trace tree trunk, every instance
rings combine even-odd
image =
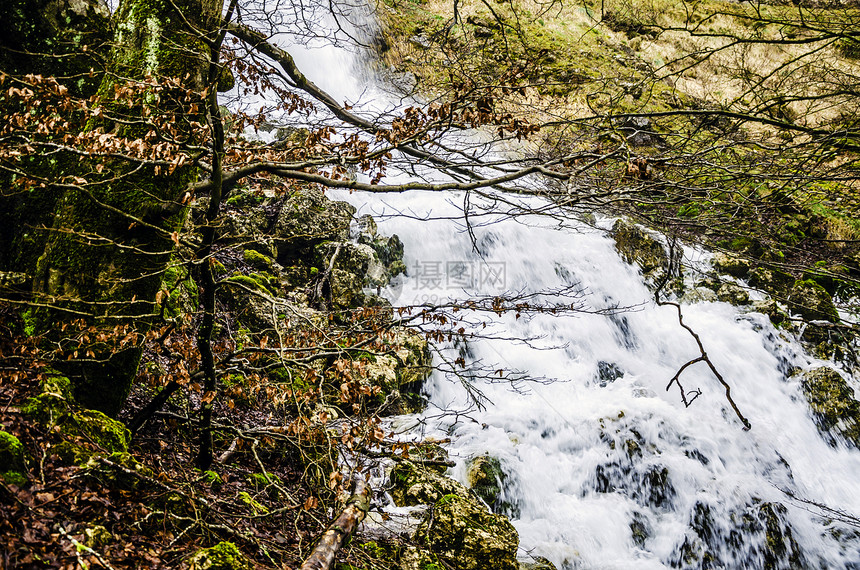
[[[314,550],[301,566],[300,570],[328,570],[333,563],[338,551],[364,518],[369,510],[370,489],[362,479],[356,479],[354,492],[348,501],[346,507],[324,533]]]
[[[199,173],[188,155],[183,163],[169,167],[116,157],[97,163],[78,166],[78,175],[87,180],[66,192],[56,213],[45,249],[37,264],[33,289],[58,308],[37,314],[40,331],[47,331],[68,318],[68,310],[87,314],[87,324],[109,334],[124,324],[133,324],[137,332],[144,331],[154,311],[154,300],[186,216],[189,197],[183,194]],[[89,129],[139,141],[153,132],[158,142],[166,140],[185,147],[205,145],[202,132],[192,122],[205,124],[205,115],[195,115],[192,106],[203,104],[210,59],[209,46],[202,36],[216,28],[221,8],[221,0],[122,0],[114,17],[114,46],[97,96],[105,112],[103,118],[92,121]],[[69,352],[91,350],[89,358],[68,360],[58,367],[72,379],[75,397],[83,405],[115,415],[124,403],[139,363],[142,348],[139,339],[120,346],[109,341],[97,345],[70,347]],[[114,96],[129,81],[135,82],[139,92]],[[154,117],[168,118],[161,130],[150,125]],[[171,87],[171,77],[182,83]]]
[[[104,46],[110,41],[109,12],[104,0],[4,0],[0,5],[0,72],[12,76],[32,74],[55,78],[69,89],[72,96],[88,97],[96,93],[102,78]],[[10,172],[0,169],[0,270],[32,274],[37,260],[44,250],[46,238],[45,226],[50,226],[61,193],[53,188],[37,188],[27,192],[13,192]],[[57,171],[57,158],[38,157],[38,164],[29,164],[30,168],[41,173]],[[7,81],[0,92],[0,115],[14,110],[15,103],[5,91],[12,83]]]

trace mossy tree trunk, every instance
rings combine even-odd
[[[104,0],[3,0],[0,4],[0,72],[10,76],[38,75],[57,78],[73,96],[88,97],[96,93],[102,79],[104,48],[110,40],[110,13]],[[54,188],[39,188],[24,192],[14,191],[9,170],[0,167],[0,271],[32,273],[36,260],[44,249],[46,234],[42,228],[50,226],[61,192]],[[62,159],[55,157],[31,157],[26,167],[43,173],[60,170]],[[13,84],[7,80],[0,91],[0,116],[15,109],[16,101],[5,91]]]
[[[156,160],[112,156],[73,166],[82,182],[68,186],[54,217],[53,227],[36,268],[34,290],[55,308],[38,313],[36,318],[40,331],[48,332],[59,323],[85,313],[88,325],[109,333],[131,323],[139,333],[145,329],[154,309],[154,301],[186,216],[187,188],[199,176],[195,161],[205,146],[205,112],[194,110],[203,104],[207,87],[210,53],[208,34],[217,27],[221,0],[122,0],[113,19],[114,45],[97,98],[105,113],[90,122],[90,130],[154,146],[162,142],[170,148],[170,155]],[[121,345],[109,342],[87,346],[69,346],[65,351],[75,357],[60,365],[73,381],[75,398],[83,405],[115,415],[124,403],[137,369],[141,352],[139,338]]]

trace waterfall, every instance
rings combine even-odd
[[[684,302],[684,321],[698,332],[713,363],[731,386],[736,403],[753,425],[745,432],[726,401],[721,385],[703,362],[689,367],[680,379],[687,390],[700,389],[702,394],[685,408],[676,387],[666,391],[667,383],[684,363],[699,355],[694,339],[680,326],[674,308],[657,306],[637,267],[623,262],[607,232],[612,220],[558,222],[539,216],[485,218],[469,235],[462,219],[463,195],[455,193],[412,192],[400,195],[335,194],[377,218],[382,233],[399,235],[405,246],[408,274],[384,292],[396,306],[517,291],[534,292],[576,286],[586,310],[559,315],[491,315],[479,338],[439,345],[441,354],[554,381],[516,385],[477,381],[490,403],[457,416],[441,414],[440,410],[470,408],[463,383],[436,372],[425,388],[430,403],[421,423],[422,436],[451,437],[452,476],[465,482],[468,459],[484,454],[498,458],[504,472],[502,504],[520,534],[521,553],[545,556],[561,569],[738,568],[860,568],[858,532],[825,507],[860,515],[860,495],[854,488],[860,468],[860,453],[841,444],[829,445],[818,431],[794,371],[829,365],[806,354],[797,342],[773,326],[766,316],[720,302]],[[336,46],[316,44],[291,50],[310,78],[337,91],[337,97],[378,109],[400,104],[371,83],[375,75],[360,72],[361,58]],[[711,262],[709,253],[689,246],[682,252],[690,283]]]

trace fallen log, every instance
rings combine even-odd
[[[300,570],[329,570],[332,565],[338,551],[367,514],[370,504],[370,487],[361,479],[357,479],[352,496],[348,500],[345,508],[323,534],[315,548],[301,566]]]

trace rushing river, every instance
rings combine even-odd
[[[499,217],[467,234],[462,217],[462,195],[411,191],[400,195],[337,194],[378,219],[380,232],[399,235],[404,243],[409,274],[384,292],[396,306],[497,294],[503,291],[536,292],[572,286],[581,291],[585,312],[556,315],[490,315],[481,337],[437,347],[445,357],[555,380],[511,385],[475,380],[490,402],[475,410],[462,383],[442,373],[432,375],[425,389],[431,404],[423,418],[402,418],[397,425],[418,425],[409,436],[451,437],[449,452],[457,464],[450,474],[465,482],[468,459],[484,454],[498,458],[505,473],[503,503],[520,535],[521,555],[545,555],[561,569],[738,568],[860,568],[858,530],[841,521],[860,512],[860,452],[840,444],[831,447],[819,433],[801,390],[797,370],[829,365],[805,354],[799,344],[773,327],[766,316],[720,302],[684,302],[684,321],[699,333],[710,358],[732,388],[734,399],[753,427],[745,432],[725,399],[723,389],[705,364],[692,365],[681,378],[687,390],[700,389],[703,394],[685,408],[677,389],[665,386],[683,364],[699,355],[694,339],[680,326],[674,308],[657,306],[637,267],[623,262],[607,232],[611,219],[584,224],[571,219],[564,227],[545,217]],[[355,53],[319,43],[293,51],[302,70],[337,98],[379,109],[397,104]],[[687,247],[683,256],[690,283],[710,265],[708,253]],[[630,308],[607,315],[599,310],[619,306]],[[468,410],[464,415],[440,414],[440,410]],[[827,507],[845,512],[837,517]]]

